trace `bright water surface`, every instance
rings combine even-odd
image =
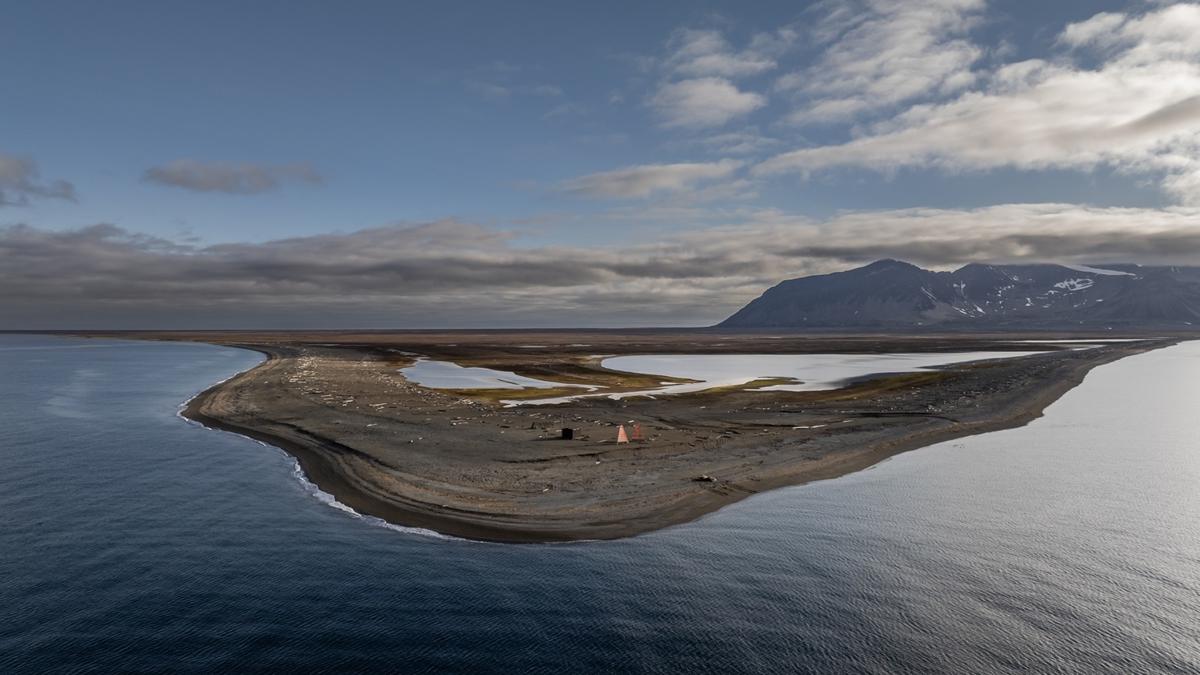
[[[521,376],[511,372],[479,367],[466,367],[450,362],[420,358],[411,365],[400,370],[405,378],[419,385],[432,388],[461,389],[503,389],[548,388],[580,386],[552,382]]]
[[[790,378],[792,382],[761,387],[756,391],[808,391],[836,389],[851,381],[873,375],[903,373],[974,361],[1013,358],[1041,353],[1037,351],[977,351],[971,352],[874,354],[700,354],[635,355],[606,357],[601,363],[603,367],[618,371],[693,380],[675,385],[666,380],[661,387],[614,393],[587,393],[556,397],[503,401],[509,406],[560,404],[583,398],[602,397],[617,399],[645,396],[674,395],[722,387],[743,385],[758,380],[770,378]],[[417,382],[426,386],[442,387],[446,385],[430,384],[428,378]]]
[[[294,475],[294,462],[276,450],[236,436],[197,427],[176,417],[178,405],[193,393],[259,361],[257,354],[208,346],[0,336],[0,672],[355,670],[474,672],[782,672],[967,673],[1048,672],[1089,673],[1198,672],[1200,638],[1200,344],[1185,345],[1105,365],[1028,427],[923,448],[848,477],[759,495],[685,526],[617,542],[522,546],[483,544],[390,530],[324,504]]]
[[[765,391],[809,391],[835,389],[850,380],[881,373],[903,373],[974,361],[1020,357],[1041,352],[978,351],[973,352],[877,354],[702,354],[636,355],[613,357],[603,361],[604,367],[627,372],[662,375],[699,381],[665,387],[659,393],[674,394],[748,383],[758,379],[783,377],[796,379],[796,383],[774,385],[761,389]]]

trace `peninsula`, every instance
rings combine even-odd
[[[870,466],[900,452],[949,439],[1023,425],[1081,380],[1092,367],[1176,342],[1173,337],[1068,344],[1037,335],[799,335],[702,330],[576,331],[338,332],[156,332],[107,334],[125,338],[198,341],[259,351],[267,357],[261,364],[195,396],[182,414],[205,425],[262,440],[294,454],[310,481],[356,511],[396,523],[474,539],[507,542],[541,542],[621,538],[686,522],[765,490],[838,476]],[[766,378],[669,396],[642,395],[614,398],[612,394],[652,390],[682,379],[612,370],[601,364],[610,356],[642,354],[926,354],[970,352],[1028,352],[1035,347],[1040,353],[854,379],[831,389],[775,391],[787,378]],[[562,386],[541,389],[512,387],[447,389],[420,386],[401,372],[421,359],[492,369]],[[628,443],[617,443],[620,426],[641,436]],[[555,405],[536,402],[547,397],[567,398]]]

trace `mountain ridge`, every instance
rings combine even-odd
[[[722,328],[877,328],[1020,329],[1161,327],[1183,329],[1200,327],[1200,267],[1147,266],[1125,263],[1094,265],[969,263],[951,271],[931,271],[900,260],[884,259],[850,270],[783,280],[716,326]]]

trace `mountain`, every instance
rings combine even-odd
[[[1021,265],[989,265],[973,263],[951,272],[930,271],[902,261],[881,260],[864,267],[836,273],[798,278],[781,282],[718,325],[725,328],[863,328],[943,327],[949,329],[1025,329],[1135,327],[1174,328],[1200,327],[1200,267],[1148,267],[1126,263],[1097,266],[1043,264]]]

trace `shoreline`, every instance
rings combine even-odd
[[[248,387],[287,373],[284,366],[297,358],[295,348],[241,343],[214,343],[252,350],[267,355],[264,361],[198,393],[182,407],[181,416],[213,429],[229,431],[279,448],[295,458],[308,481],[356,513],[379,518],[394,525],[419,528],[467,539],[512,543],[553,542],[624,538],[691,521],[760,492],[839,477],[869,467],[896,454],[958,438],[1022,426],[1041,416],[1048,406],[1083,381],[1091,369],[1133,354],[1176,343],[1173,339],[1107,347],[1087,359],[1061,351],[1056,376],[1003,401],[992,401],[988,411],[973,405],[974,418],[940,422],[927,418],[917,425],[902,419],[871,426],[843,441],[835,434],[816,433],[815,438],[828,447],[796,457],[794,452],[762,449],[749,457],[757,460],[757,470],[748,473],[740,463],[722,472],[719,483],[647,488],[651,495],[625,494],[632,507],[620,501],[598,505],[577,494],[559,510],[537,508],[536,498],[516,507],[503,499],[494,505],[472,493],[467,500],[457,493],[475,487],[467,481],[447,487],[426,476],[398,471],[395,462],[377,452],[362,451],[325,429],[268,419],[275,411],[246,414]],[[601,457],[606,451],[502,462],[575,461],[575,457]],[[704,461],[696,461],[695,474],[701,474]],[[663,460],[687,464],[687,457]]]
[[[394,525],[426,529],[441,534],[484,541],[508,542],[500,528],[474,527],[461,528],[457,521],[448,521],[415,509],[409,510],[386,501],[376,499],[350,481],[348,476],[339,469],[334,457],[340,453],[367,457],[336,441],[313,436],[307,443],[223,420],[202,411],[210,396],[218,396],[220,387],[244,375],[249,375],[278,357],[265,350],[246,347],[236,347],[264,353],[268,359],[250,369],[241,372],[193,396],[179,412],[182,416],[209,429],[231,433],[278,448],[296,460],[306,480],[318,489],[361,516],[372,516]]]

